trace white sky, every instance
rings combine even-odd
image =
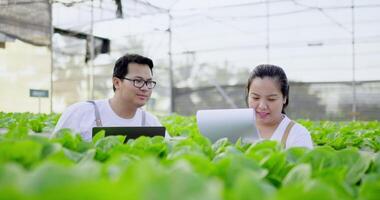
[[[113,39],[111,45],[123,46],[125,38],[134,38],[143,41],[146,55],[156,60],[168,60],[168,42],[168,11],[155,9],[151,6],[169,9],[172,16],[172,51],[174,55],[174,67],[179,66],[192,56],[183,52],[193,52],[198,63],[210,63],[223,65],[226,61],[233,66],[247,69],[251,69],[258,64],[267,62],[268,56],[265,47],[269,39],[269,62],[283,67],[291,80],[304,81],[352,81],[352,47],[351,42],[352,23],[351,0],[269,0],[269,20],[266,18],[268,1],[250,0],[144,0],[124,1],[124,19],[115,19],[115,6],[113,0],[103,0],[101,4],[95,0],[94,18],[95,22],[94,31],[96,35]],[[356,80],[380,80],[380,0],[355,0],[355,31],[356,45],[355,51]],[[90,27],[90,3],[86,2],[67,7],[59,3],[54,4],[53,21],[57,27],[88,32]],[[269,21],[269,35],[266,28]]]

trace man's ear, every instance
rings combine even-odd
[[[120,87],[121,86],[121,82],[122,82],[119,78],[115,77],[112,78],[113,85],[116,89]]]

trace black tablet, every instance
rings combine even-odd
[[[156,136],[163,136],[164,138],[165,134],[166,128],[162,126],[148,126],[140,127],[142,126],[136,127],[124,127],[116,126],[114,127],[93,127],[92,132],[92,136],[94,137],[96,133],[97,133],[102,130],[106,131],[105,132],[105,136],[117,135],[121,135],[126,136],[126,138],[125,142],[130,139],[135,139],[141,136],[153,137]]]

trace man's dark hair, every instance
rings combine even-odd
[[[118,59],[115,64],[113,72],[113,77],[122,78],[124,78],[128,73],[128,67],[129,63],[133,63],[145,65],[148,65],[150,69],[152,74],[153,74],[153,66],[154,68],[153,62],[151,59],[137,54],[126,54]],[[113,85],[113,90],[115,91],[116,89]]]
[[[284,98],[286,98],[286,101],[282,109],[282,113],[285,114],[285,109],[287,106],[289,102],[289,85],[287,77],[285,73],[282,68],[274,65],[267,64],[263,64],[255,67],[250,74],[246,87],[246,102],[248,106],[248,98],[250,86],[252,81],[256,78],[260,78],[262,79],[266,77],[271,78],[277,82],[281,92]]]

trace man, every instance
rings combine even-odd
[[[157,118],[151,114],[140,108],[145,105],[149,98],[156,83],[153,79],[153,63],[151,59],[135,54],[127,54],[118,59],[115,64],[112,78],[114,94],[112,98],[92,101],[80,102],[70,106],[63,113],[55,128],[54,133],[63,128],[69,128],[76,133],[79,132],[84,140],[90,141],[92,138],[92,128],[96,126],[162,126]]]

